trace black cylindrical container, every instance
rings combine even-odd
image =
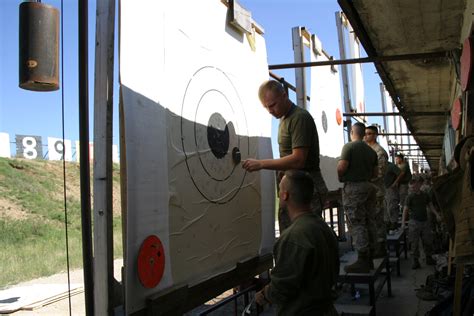
[[[19,86],[24,89],[36,91],[53,91],[59,89],[59,73],[58,69],[59,61],[59,11],[55,8],[49,5],[37,2],[24,2],[20,4],[19,19]]]

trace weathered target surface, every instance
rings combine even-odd
[[[249,135],[245,110],[240,99],[239,94],[229,77],[220,69],[208,66],[198,70],[190,80],[186,88],[181,111],[181,129],[183,152],[186,157],[186,165],[192,180],[197,189],[207,201],[214,203],[224,204],[236,197],[244,181],[246,173],[241,170],[240,161],[243,154],[246,158],[250,156],[249,138],[243,135]],[[194,113],[193,128],[187,128],[186,113]]]
[[[254,50],[245,36],[226,24],[227,7],[220,1],[144,1],[139,5],[130,0],[121,0],[120,55],[121,101],[123,134],[122,163],[126,171],[124,179],[126,207],[125,295],[127,314],[145,307],[145,298],[186,285],[194,285],[234,268],[238,262],[271,252],[274,237],[274,174],[270,172],[246,173],[241,167],[240,161],[250,157],[271,158],[271,118],[259,102],[257,94],[260,83],[268,79],[265,43],[262,35],[256,34]],[[158,252],[146,242],[148,236],[155,236],[161,243]],[[138,264],[138,257],[144,259],[144,264]]]
[[[336,171],[337,159],[340,155],[344,142],[343,128],[342,103],[340,84],[339,69],[335,66],[325,66],[321,67],[311,67],[311,101],[308,109],[315,121],[318,132],[320,149],[320,167],[327,186],[329,190],[336,190],[343,186],[338,180]],[[313,51],[311,53],[311,61],[328,61],[327,57],[321,50],[318,54]]]

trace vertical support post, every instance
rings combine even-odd
[[[461,314],[461,307],[462,289],[462,285],[464,269],[464,264],[457,264],[456,268],[455,285],[454,293],[453,312],[453,316],[460,316]]]
[[[115,0],[97,1],[96,14],[95,81],[94,94],[94,205],[94,285],[95,315],[113,315],[114,301],[113,236],[112,187],[112,160],[113,92],[114,48]]]
[[[81,199],[81,215],[82,237],[83,259],[84,288],[85,296],[85,305],[86,315],[94,315],[93,271],[92,266],[93,255],[92,248],[91,215],[90,184],[89,143],[89,104],[88,100],[89,96],[88,83],[88,0],[79,0],[78,7],[78,26],[79,84],[79,128],[80,150],[80,177]]]
[[[344,107],[344,111],[347,113],[352,112],[350,95],[349,88],[348,74],[347,65],[343,64],[345,65],[341,65],[342,83],[343,87]],[[346,59],[346,51],[344,34],[343,29],[343,12],[336,12],[335,15],[336,19],[336,23],[338,35],[340,58],[342,60]],[[350,141],[351,121],[351,117],[346,117],[346,121],[347,135],[348,141]]]
[[[387,105],[385,95],[385,88],[383,84],[384,83],[380,83],[380,87],[381,99],[382,103],[381,104],[383,113],[387,112]],[[388,132],[387,116],[383,116],[384,131],[387,132]]]
[[[297,99],[297,105],[305,109],[306,109],[307,105],[306,100],[306,84],[305,67],[295,68],[295,83]],[[304,41],[301,27],[292,27],[292,37],[294,56],[294,63],[300,63],[305,62],[304,53]]]

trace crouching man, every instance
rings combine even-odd
[[[291,170],[286,172],[280,183],[280,189],[279,194],[280,202],[286,206],[292,224],[284,231],[275,244],[274,249],[275,266],[271,273],[271,282],[260,291],[256,293],[255,299],[258,304],[263,305],[273,303],[277,305],[277,315],[338,315],[333,305],[334,294],[333,289],[339,273],[339,265],[338,242],[334,233],[320,217],[312,212],[311,202],[313,194],[313,181],[310,175],[303,171]]]

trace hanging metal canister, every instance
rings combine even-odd
[[[19,85],[22,89],[37,91],[53,91],[59,89],[59,11],[52,6],[38,2],[24,2],[20,4],[19,16]]]

